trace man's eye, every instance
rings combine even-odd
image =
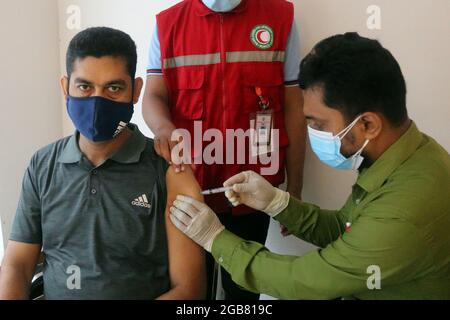
[[[323,128],[323,126],[318,124],[314,122],[312,122],[308,123],[309,126],[314,129],[320,131],[324,131]]]
[[[120,87],[114,86],[110,86],[112,87],[108,87],[108,91],[110,91],[112,93],[116,93],[120,91],[121,89]]]
[[[319,130],[320,130],[322,126],[320,125],[315,121],[311,119],[307,119],[307,125],[314,129]]]
[[[323,126],[321,125],[316,125],[314,129],[318,130],[319,131],[325,131]]]
[[[78,88],[82,91],[87,91],[91,88],[87,85],[79,85]]]

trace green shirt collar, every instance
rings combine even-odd
[[[137,126],[133,124],[129,124],[128,127],[132,134],[130,138],[126,141],[118,151],[108,158],[117,162],[126,164],[139,162],[141,154],[144,150],[146,146],[146,138],[140,131]],[[58,160],[59,162],[64,163],[78,163],[82,159],[83,155],[79,147],[78,142],[79,133],[77,130],[70,138]]]
[[[420,145],[423,138],[422,134],[418,129],[414,122],[412,122],[410,128],[391,146],[368,168],[363,170],[358,177],[356,184],[368,192],[372,192],[380,187],[392,173],[414,153]]]

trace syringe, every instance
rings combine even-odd
[[[222,193],[228,191],[228,190],[232,190],[232,187],[222,187],[220,188],[210,189],[202,191],[201,194],[204,195],[208,195]]]

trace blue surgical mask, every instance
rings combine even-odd
[[[341,141],[355,125],[359,121],[362,116],[359,116],[348,126],[336,135],[330,132],[320,131],[314,129],[308,126],[308,130],[309,138],[312,149],[319,159],[325,164],[335,169],[348,170],[357,170],[360,166],[365,158],[360,155],[369,142],[369,140],[366,140],[362,147],[353,155],[347,158],[341,154]]]
[[[218,12],[228,12],[232,10],[238,6],[241,2],[241,0],[202,0],[202,1],[207,7],[213,11]]]
[[[132,102],[128,103],[117,102],[112,100],[97,96],[91,97],[77,97],[67,96],[67,111],[76,128],[83,136],[92,141],[97,142],[101,142],[111,140],[117,136],[121,132],[125,129],[132,117],[134,110],[134,106]]]

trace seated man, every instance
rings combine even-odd
[[[0,299],[27,299],[29,287],[41,249],[46,255],[44,267],[44,294],[47,299],[203,299],[205,292],[204,250],[176,229],[170,222],[166,203],[172,203],[177,193],[186,194],[201,200],[199,187],[189,168],[178,174],[154,151],[153,140],[145,138],[136,125],[128,124],[133,113],[133,104],[137,103],[143,83],[142,79],[135,79],[137,57],[135,43],[128,35],[120,31],[107,28],[91,28],[77,34],[69,45],[67,56],[67,76],[61,79],[62,89],[67,99],[67,110],[77,130],[74,135],[56,142],[38,151],[33,157],[24,177],[21,197],[3,263],[0,278]]]

